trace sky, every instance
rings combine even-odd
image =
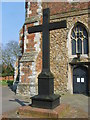
[[[23,2],[2,2],[2,16],[1,14],[2,20],[2,43],[4,47],[5,45],[5,44],[13,40],[15,41],[19,41],[19,32],[23,25],[25,21],[25,3]]]

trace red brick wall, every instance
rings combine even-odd
[[[37,7],[37,2],[31,2],[30,5],[30,9],[28,9],[32,11],[32,14],[29,14],[29,18],[30,17],[37,15],[37,11],[38,5]],[[26,1],[25,6],[26,10],[28,7],[28,3]],[[27,16],[26,15],[26,17],[27,17]]]
[[[42,52],[40,50],[38,57],[37,58],[36,65],[36,69],[37,73],[40,73],[42,69]]]
[[[55,14],[67,12],[75,10],[80,10],[88,8],[90,6],[90,2],[86,2],[82,3],[78,2],[80,3],[74,3],[60,2],[50,2],[46,3],[47,2],[43,3],[43,9],[46,8],[48,8],[49,6],[50,10],[50,14],[53,15]]]
[[[25,74],[21,76],[21,82],[24,83],[29,83],[30,82],[30,78],[28,78],[31,74],[32,76],[32,71],[30,67],[32,64],[31,62],[23,62],[23,66],[25,66],[20,70]]]
[[[22,42],[22,45],[21,43],[20,48],[22,48],[21,54],[22,53],[24,52],[24,26],[23,26],[20,31],[19,36],[19,42],[23,41]],[[21,35],[22,33],[22,37]]]
[[[26,45],[26,49],[27,47],[26,52],[29,52],[33,50],[35,51],[34,45],[35,45],[34,39],[35,35],[36,34],[29,34],[27,35],[28,43]]]
[[[32,13],[30,16],[31,17],[37,15],[37,11],[38,7],[36,2],[31,2],[31,8],[30,6]]]
[[[3,80],[9,80],[13,81],[14,79],[14,77],[12,76],[7,76],[5,77],[0,77],[0,81]]]
[[[49,6],[51,15],[61,13],[67,12],[75,10],[80,10],[88,8],[90,6],[90,2],[79,2],[75,3],[77,2],[72,3],[66,2],[43,2],[42,4],[44,10],[44,8],[48,8]],[[30,5],[30,9],[32,12],[33,13],[29,15],[29,17],[36,16],[37,15],[37,11],[38,7],[37,2],[31,2]],[[27,8],[27,1],[26,3],[26,7],[24,8]]]

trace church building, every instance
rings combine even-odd
[[[90,78],[90,32],[89,34],[90,22],[89,18],[90,12],[90,2],[70,2],[72,3],[66,2],[42,2],[42,0],[37,0],[37,2],[26,2],[25,5],[25,22],[22,27],[19,34],[19,42],[20,48],[22,55],[20,55],[15,65],[15,71],[14,82],[18,81],[16,93],[19,94],[24,95],[28,95],[32,96],[37,94],[38,88],[38,76],[39,74],[42,70],[42,32],[33,33],[29,34],[28,32],[28,28],[34,26],[41,25],[43,22],[43,9],[48,8],[50,9],[50,23],[66,20],[67,24],[66,28],[59,29],[50,31],[50,69],[51,71],[54,75],[54,92],[57,94],[64,94],[68,92],[72,94],[86,94],[90,93],[90,82],[89,84]]]

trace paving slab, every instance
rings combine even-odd
[[[14,96],[15,98],[15,94],[9,87],[5,86],[7,87],[2,87],[2,113],[7,112],[11,110],[13,110],[21,106],[17,101],[16,102]]]
[[[86,112],[88,113],[89,111],[89,103],[90,99],[89,101],[90,97],[86,96],[82,94],[71,94],[67,93],[67,94],[61,96],[61,103],[65,103],[69,104],[73,107],[82,109]]]
[[[63,117],[67,117],[66,118],[70,116],[75,118],[75,117],[79,118],[77,117],[81,116],[85,118],[86,115],[88,117],[90,114],[89,115],[90,111],[90,108],[89,110],[90,106],[89,101],[90,97],[83,95],[76,94],[72,95],[67,93],[68,94],[62,95],[61,96],[61,104],[66,104],[70,105],[70,108],[73,108],[69,110],[71,111],[67,112],[67,114]],[[2,87],[2,109],[3,113],[10,111],[11,111],[9,115],[10,116],[13,118],[14,117],[15,119],[15,117],[17,118],[21,116],[18,116],[17,112],[18,108],[22,107],[20,106],[25,106],[31,104],[30,96],[23,96],[17,95],[13,92],[11,90],[9,87]]]

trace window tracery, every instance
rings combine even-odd
[[[79,23],[80,24],[78,24],[72,29],[71,36],[72,52],[72,55],[77,55],[75,54],[79,52],[81,54],[88,54],[88,35],[87,31],[83,25]]]

